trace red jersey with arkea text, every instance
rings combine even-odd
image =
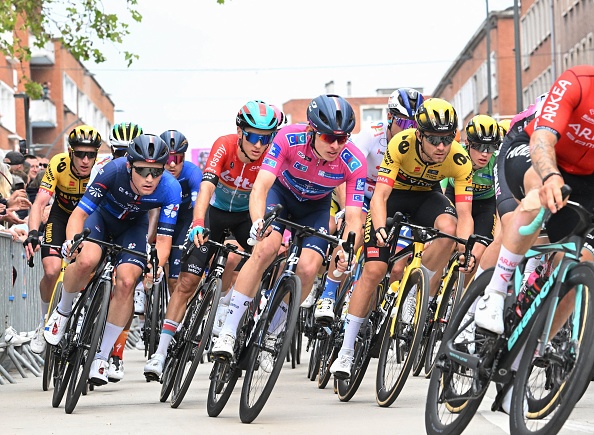
[[[529,136],[537,129],[546,129],[557,135],[558,141],[555,146],[558,167],[571,174],[580,175],[589,175],[594,173],[594,66],[582,65],[568,69],[561,74],[550,90],[539,115],[525,129]]]

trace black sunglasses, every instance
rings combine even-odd
[[[448,146],[453,143],[455,137],[454,135],[440,136],[433,136],[423,135],[427,140],[430,144],[437,147],[441,143],[442,143],[446,146]]]
[[[98,152],[94,151],[75,151],[74,149],[73,154],[74,156],[80,159],[84,159],[86,157],[90,160],[96,159],[98,154]]]
[[[488,144],[474,143],[469,141],[469,147],[481,153],[485,152],[490,153],[492,153],[498,150],[499,146],[500,145],[494,144]]]
[[[144,178],[147,178],[149,174],[154,178],[160,177],[164,172],[165,169],[162,166],[161,168],[145,167],[132,166],[132,167],[137,174]]]

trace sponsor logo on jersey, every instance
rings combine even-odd
[[[592,129],[588,127],[585,127],[578,123],[579,124],[569,124],[568,127],[569,128],[566,132],[567,136],[574,142],[579,145],[584,145],[591,148],[594,147],[593,140],[594,142],[594,133]],[[573,132],[572,134],[571,129]]]
[[[429,174],[433,175],[437,175],[439,172],[439,171],[431,169],[430,169],[426,172]]]
[[[307,166],[299,163],[300,162],[295,162],[293,166],[296,169],[303,172],[306,172],[308,168]]]
[[[366,250],[366,256],[370,258],[378,258],[379,256],[379,248],[375,247],[368,247]]]
[[[286,135],[286,138],[289,144],[289,146],[295,146],[305,144],[307,141],[307,134],[304,132],[300,133],[290,133]]]
[[[341,159],[345,162],[350,171],[353,172],[362,166],[362,164],[351,152],[351,151],[345,148],[340,154]]]
[[[544,105],[541,110],[540,118],[551,123],[553,123],[556,117],[559,107],[559,103],[567,90],[572,84],[570,81],[564,80],[559,80],[554,86],[549,93]]]
[[[263,164],[266,165],[267,165],[273,168],[276,168],[277,162],[267,157],[263,160]]]
[[[507,153],[506,158],[507,159],[512,159],[519,156],[524,156],[528,158],[528,161],[530,161],[530,153],[529,146],[526,144],[522,144],[512,149]]]
[[[269,155],[275,158],[278,158],[280,154],[281,148],[280,150],[280,146],[275,143],[274,142],[271,146],[269,151],[268,154]]]
[[[324,178],[326,178],[336,180],[340,180],[344,178],[344,174],[340,173],[332,173],[320,170],[318,173],[318,175]]]
[[[299,151],[297,153],[299,157],[305,160],[306,161],[310,162],[312,159],[304,154],[303,152]]]
[[[165,207],[164,212],[166,216],[173,218],[177,216],[179,209],[179,204],[170,204]]]
[[[356,180],[356,184],[355,189],[357,191],[363,191],[365,187],[365,185],[366,179],[362,178],[360,178]]]
[[[353,196],[353,201],[358,202],[363,202],[364,195],[356,194],[354,195]]]

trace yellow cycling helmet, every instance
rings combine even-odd
[[[511,120],[509,119],[503,119],[498,122],[498,124],[500,128],[500,133],[502,138],[507,134],[510,129],[511,125]]]
[[[474,116],[469,122],[466,127],[466,135],[468,141],[477,144],[494,144],[498,145],[501,141],[500,129],[498,123],[491,116],[479,114]]]
[[[420,105],[415,115],[415,119],[419,130],[424,133],[430,133],[442,135],[454,135],[457,129],[457,125],[458,121],[456,112],[454,108],[448,101],[438,98],[429,98]]]
[[[70,147],[82,146],[91,146],[97,149],[101,146],[102,140],[100,135],[96,129],[90,126],[86,125],[81,125],[74,128],[70,133],[68,138],[68,142]]]

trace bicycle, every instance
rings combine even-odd
[[[66,396],[65,412],[70,415],[75,408],[80,396],[86,389],[88,376],[93,358],[98,348],[105,326],[113,284],[116,256],[122,252],[146,258],[146,253],[132,250],[110,243],[88,237],[91,232],[88,228],[74,237],[71,252],[75,252],[83,241],[93,242],[105,248],[94,275],[75,303],[67,324],[65,335],[57,345],[53,346],[54,358],[54,366],[52,371],[54,375],[54,388],[52,400],[52,407],[59,407],[65,392]]]
[[[42,383],[42,387],[43,391],[48,391],[53,377],[52,370],[54,366],[54,354],[52,350],[52,346],[47,342],[43,357],[44,362],[43,366]],[[67,263],[62,259],[60,272],[52,293],[49,304],[48,310],[46,314],[46,319],[49,317],[58,304],[63,285],[62,284],[63,276]],[[42,243],[41,242],[40,247],[53,249],[60,252],[61,246]],[[32,256],[28,262],[29,267],[34,268],[34,259]]]
[[[233,359],[217,358],[210,375],[211,381],[208,394],[207,407],[208,415],[212,417],[219,415],[227,402],[235,384],[242,371],[246,370],[240,398],[240,420],[244,423],[250,423],[259,415],[272,391],[288,352],[296,323],[301,294],[301,283],[295,272],[302,248],[304,238],[314,235],[332,243],[340,243],[339,239],[307,226],[302,226],[277,216],[282,208],[278,205],[271,212],[266,213],[263,231],[274,221],[291,228],[293,236],[283,271],[270,289],[262,288],[246,312],[237,332]],[[264,358],[270,358],[269,363],[265,369],[261,363]],[[354,241],[355,234],[351,233],[350,240]]]
[[[176,409],[180,405],[192,381],[198,366],[202,361],[204,352],[211,342],[211,336],[222,289],[222,277],[230,252],[248,258],[251,254],[241,251],[239,247],[233,244],[223,244],[224,240],[230,235],[230,231],[225,231],[221,241],[208,240],[207,243],[215,247],[216,251],[207,274],[190,301],[180,328],[176,333],[169,347],[161,381],[162,385],[160,397],[160,401],[164,402],[171,392],[171,407]],[[185,251],[183,261],[187,259],[195,247],[193,241],[189,248]]]
[[[157,348],[159,341],[164,319],[166,313],[169,294],[167,279],[164,275],[159,283],[153,284],[148,290],[146,297],[144,319],[145,319],[144,326],[142,330],[142,336],[144,343],[145,357],[149,357],[153,355]],[[153,261],[153,267],[157,267],[157,262]]]
[[[443,335],[453,311],[458,303],[463,292],[464,278],[459,272],[459,267],[462,266],[459,261],[460,253],[456,251],[451,257],[445,269],[440,281],[440,286],[435,296],[429,306],[419,352],[417,354],[413,366],[413,375],[417,377],[424,368],[426,378],[429,378],[437,352],[440,346]],[[466,250],[467,253],[471,252],[476,242],[482,243],[488,245],[493,239],[474,234],[468,238]]]
[[[473,314],[468,312],[475,300],[482,296],[494,269],[487,270],[470,285],[446,332],[431,376],[427,399],[425,420],[427,432],[431,434],[461,433],[472,419],[492,381],[504,385],[497,395],[491,409],[498,410],[506,393],[513,386],[510,414],[510,432],[516,434],[542,434],[555,433],[560,430],[583,392],[584,385],[589,384],[594,348],[592,344],[594,337],[594,307],[591,293],[594,288],[594,263],[579,261],[581,250],[589,232],[594,229],[594,215],[577,203],[568,200],[567,206],[579,217],[579,222],[570,235],[558,242],[532,246],[513,273],[505,302],[504,315],[505,331],[499,336],[477,327],[473,341],[458,338],[473,321]],[[517,297],[522,287],[524,267],[529,258],[556,252],[564,253],[559,263],[545,280],[540,291],[520,318],[516,313]],[[556,308],[562,301],[573,308],[566,327],[553,337],[551,328]],[[525,233],[538,229],[548,213],[542,211],[532,224],[520,230]],[[515,358],[520,358],[517,372],[511,370]],[[568,189],[563,187],[564,196],[568,196]]]

